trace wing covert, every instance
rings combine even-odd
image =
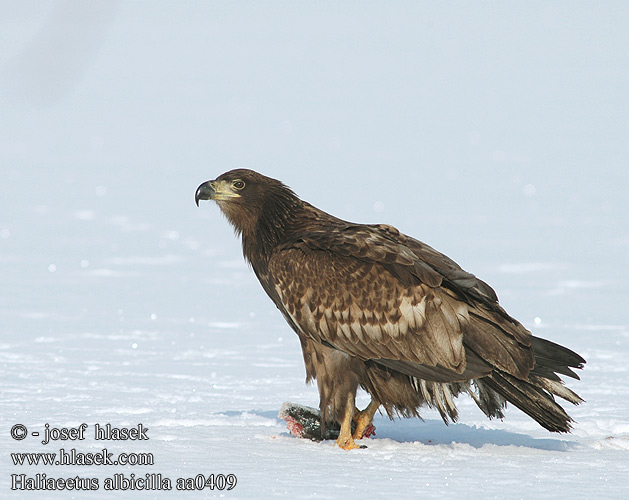
[[[269,262],[269,270],[274,282],[274,286],[283,308],[305,335],[362,359],[393,360],[435,367],[439,366],[459,375],[466,370],[466,359],[463,336],[468,316],[466,304],[457,300],[446,291],[433,288],[425,284],[405,285],[378,262],[365,262],[349,256],[337,255],[331,252],[313,250],[307,253],[297,248],[286,248],[274,253]]]

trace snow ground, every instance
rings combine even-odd
[[[0,66],[0,374],[0,490],[13,498],[176,498],[201,496],[235,498],[378,498],[629,498],[629,271],[629,181],[628,6],[624,3],[528,2],[522,7],[464,3],[267,3],[187,2],[2,2]],[[291,438],[276,414],[284,400],[317,406],[316,388],[306,385],[299,344],[242,260],[239,244],[215,205],[194,206],[195,187],[226,170],[243,165],[283,180],[305,199],[338,216],[361,222],[387,222],[433,245],[494,286],[504,306],[537,334],[575,349],[589,361],[580,380],[569,383],[587,402],[567,409],[577,422],[572,435],[550,435],[513,407],[504,421],[488,421],[469,399],[460,398],[461,422],[445,427],[435,412],[425,411],[425,421],[376,419],[377,435],[364,450],[346,453],[327,442],[319,444]],[[10,492],[11,474],[30,476],[87,477],[156,473],[171,478],[232,473],[239,480],[233,491],[176,492]],[[110,423],[119,427],[148,426],[149,441],[118,443],[86,440],[42,445],[36,437],[13,441],[9,431],[16,423],[41,433],[46,422],[58,428]],[[15,466],[12,452],[99,451],[105,446],[112,452],[151,452],[156,460],[153,466]]]

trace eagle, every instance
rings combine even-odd
[[[235,169],[197,187],[194,201],[214,200],[242,240],[243,253],[262,286],[300,340],[308,381],[316,380],[320,398],[319,406],[322,432],[327,421],[341,424],[336,446],[348,450],[360,447],[356,443],[371,424],[375,414],[381,407],[389,417],[418,417],[421,406],[435,407],[446,424],[458,420],[454,398],[467,393],[488,418],[501,418],[508,401],[551,432],[570,432],[572,419],[555,400],[555,395],[576,405],[584,401],[565,385],[559,375],[580,379],[572,368],[583,368],[586,360],[568,348],[533,335],[501,307],[494,289],[445,255],[389,225],[351,223],[331,215],[300,199],[291,189],[282,182],[248,169]],[[354,406],[358,386],[372,396],[369,405],[362,411]]]

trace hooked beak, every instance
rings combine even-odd
[[[200,185],[197,189],[195,195],[195,201],[198,207],[199,203],[199,200],[213,200],[217,201],[226,200],[232,198],[239,198],[242,196],[232,190],[230,182],[222,180],[216,180],[212,181],[208,181]]]
[[[195,196],[195,201],[197,206],[199,206],[199,200],[209,200],[214,199],[216,192],[214,186],[216,181],[207,181],[199,186],[196,191]]]

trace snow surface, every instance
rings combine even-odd
[[[421,498],[629,498],[629,201],[629,91],[629,5],[625,2],[192,2],[3,2],[0,20],[0,450],[0,496],[16,498]],[[200,183],[235,167],[249,167],[285,181],[306,200],[347,220],[389,223],[445,252],[496,288],[503,305],[536,334],[571,347],[588,359],[581,380],[569,383],[587,402],[567,409],[577,422],[571,435],[551,435],[513,407],[504,421],[488,421],[468,398],[460,398],[461,422],[446,428],[433,410],[424,412],[425,421],[376,419],[377,435],[365,449],[351,452],[291,437],[276,414],[285,400],[317,406],[317,389],[306,385],[299,343],[245,265],[237,241],[215,205],[194,206],[194,191]],[[110,452],[152,452],[154,466],[15,466],[9,452],[100,451],[104,443],[93,438],[43,445],[33,436],[14,442],[8,432],[18,422],[32,431],[89,424],[148,427],[149,441],[106,443]],[[233,473],[239,480],[233,491],[174,492],[10,492],[10,475],[39,473],[54,477],[110,477],[116,473],[160,473],[171,478]]]

